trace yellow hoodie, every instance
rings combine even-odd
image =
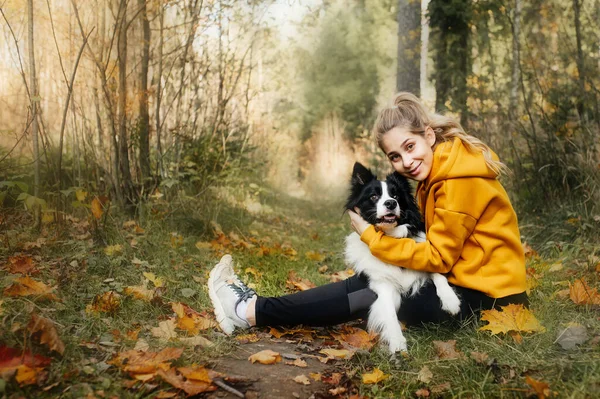
[[[387,263],[416,270],[446,274],[450,283],[482,292],[494,299],[524,292],[526,288],[526,277],[524,256],[516,215],[505,190],[497,179],[497,175],[487,167],[482,154],[469,152],[459,138],[436,145],[432,169],[427,179],[417,185],[417,199],[425,220],[427,241],[418,243],[411,239],[399,239],[386,236],[371,226],[364,231],[361,238],[369,247],[373,255]]]

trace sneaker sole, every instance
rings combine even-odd
[[[230,335],[234,332],[235,326],[233,323],[226,315],[220,300],[219,299],[214,288],[214,281],[221,273],[225,268],[230,266],[224,262],[220,262],[219,264],[212,269],[209,275],[208,286],[209,296],[211,300],[213,307],[216,319],[221,329],[225,334]]]

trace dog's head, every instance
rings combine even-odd
[[[403,224],[418,226],[421,222],[420,214],[411,191],[410,185],[405,177],[396,172],[389,174],[384,181],[378,180],[372,172],[357,161],[353,169],[351,181],[351,191],[346,204],[346,210],[353,210],[357,207],[362,217],[369,223],[384,231]]]

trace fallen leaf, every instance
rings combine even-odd
[[[418,397],[429,397],[430,395],[430,391],[426,388],[421,388],[415,392],[415,395]]]
[[[325,257],[323,254],[317,252],[311,251],[307,251],[305,254],[306,258],[319,262],[323,261]]]
[[[86,313],[97,313],[101,312],[108,313],[112,313],[116,312],[119,308],[121,303],[121,298],[119,294],[113,291],[109,291],[102,294],[96,295],[93,300],[91,304],[86,307]]]
[[[143,275],[144,277],[153,283],[156,288],[159,288],[164,286],[165,282],[163,278],[157,277],[154,273],[144,272]]]
[[[190,396],[194,396],[201,393],[214,391],[218,388],[212,383],[200,380],[186,379],[182,374],[178,374],[176,370],[170,368],[166,370],[158,369],[156,375],[160,376],[163,380],[175,387],[184,391]]]
[[[354,352],[346,349],[340,349],[342,350],[328,348],[327,349],[323,349],[318,352],[324,354],[329,358],[350,359],[354,354]]]
[[[14,376],[18,384],[22,386],[34,384],[38,382],[38,378],[43,381],[45,378],[44,368],[51,364],[51,359],[38,355],[32,355],[30,351],[21,352],[19,350],[0,345],[0,379],[8,380]]]
[[[28,276],[18,278],[9,286],[4,289],[4,295],[9,296],[28,296],[35,295],[42,299],[58,300],[57,296],[53,293],[54,289],[41,282],[35,280]]]
[[[32,334],[40,333],[40,343],[47,345],[49,349],[57,352],[62,355],[64,354],[65,346],[59,336],[53,321],[49,319],[39,316],[34,313],[28,325],[28,329]]]
[[[457,341],[455,340],[450,340],[448,341],[434,341],[432,342],[436,350],[437,355],[439,359],[459,359],[465,357],[462,353],[456,349],[456,345]]]
[[[167,319],[169,320],[160,321],[158,327],[151,328],[151,334],[153,336],[166,341],[177,338],[177,334],[175,330],[176,326],[175,320],[173,318]]]
[[[530,311],[521,304],[511,304],[501,307],[501,312],[495,309],[489,310],[485,310],[481,312],[481,320],[490,322],[479,330],[490,330],[492,334],[507,333],[510,331],[525,332],[544,332],[545,329]]]
[[[310,378],[314,380],[315,381],[321,381],[322,377],[322,374],[320,373],[309,373]]]
[[[141,285],[135,286],[129,286],[125,287],[123,291],[125,294],[144,301],[147,302],[151,302],[154,298],[156,293],[154,289],[148,289],[145,282]]]
[[[247,359],[252,363],[258,362],[259,363],[268,365],[277,363],[281,361],[282,359],[279,353],[268,349],[261,351],[254,354]]]
[[[117,244],[115,245],[110,245],[105,247],[104,250],[105,254],[108,256],[113,256],[121,254],[123,252],[123,248],[121,244]]]
[[[538,253],[525,242],[522,243],[525,257],[528,258],[535,258],[539,257]]]
[[[445,382],[432,387],[431,388],[431,393],[434,394],[440,394],[451,389],[451,385],[449,382]]]
[[[348,390],[344,387],[336,387],[338,388],[333,388],[328,390],[329,393],[334,396],[340,395],[346,392]]]
[[[355,274],[355,271],[352,269],[348,269],[344,271],[335,272],[329,277],[331,282],[337,282],[345,280]]]
[[[589,337],[586,328],[582,325],[578,323],[569,323],[566,328],[558,332],[557,338],[554,342],[559,344],[563,349],[568,350],[576,348],[576,345],[585,343]]]
[[[385,374],[379,369],[375,367],[371,373],[366,373],[362,374],[362,380],[363,384],[374,384],[384,380],[388,378],[390,376]]]
[[[36,268],[33,259],[29,256],[18,255],[18,256],[8,257],[8,264],[6,268],[9,273],[16,274],[34,274],[40,272]]]
[[[316,285],[310,281],[310,280],[298,277],[294,270],[290,270],[286,283],[287,286],[291,288],[296,288],[297,290],[304,291],[316,287]]]
[[[170,368],[170,361],[179,358],[183,352],[183,348],[166,348],[159,352],[147,352],[134,350],[130,350],[116,354],[113,358],[106,363],[114,365],[126,372],[132,377],[144,381],[149,379],[160,370],[165,370]]]
[[[330,385],[339,385],[342,379],[343,375],[343,374],[338,372],[334,372],[330,374],[332,375],[322,377],[321,380],[323,382]]]
[[[429,366],[423,366],[421,370],[418,373],[417,379],[422,382],[427,384],[431,381],[433,377],[433,373],[431,371],[428,367]]]
[[[578,279],[570,286],[569,291],[571,300],[576,304],[580,305],[583,304],[587,304],[600,305],[600,295],[596,288],[592,288],[588,286],[587,282],[583,279]]]
[[[473,358],[477,363],[482,364],[483,364],[487,363],[489,356],[487,353],[483,353],[472,351],[471,353],[470,351],[471,358]]]
[[[258,342],[260,339],[257,334],[253,333],[254,334],[245,334],[236,336],[235,338],[238,342],[242,344]]]
[[[347,331],[340,334],[332,334],[340,343],[349,345],[349,346],[360,349],[369,350],[374,346],[377,340],[377,334],[372,333],[368,333],[368,332],[359,328],[354,328],[350,327]]]
[[[552,391],[550,389],[548,384],[544,382],[540,381],[537,380],[529,376],[526,376],[526,383],[531,386],[534,392],[538,395],[538,399],[542,399],[547,398],[551,395]]]
[[[303,375],[299,375],[293,378],[293,380],[297,383],[305,385],[310,385],[310,381],[306,375],[302,374]]]

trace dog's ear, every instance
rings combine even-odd
[[[353,186],[358,185],[363,186],[376,178],[376,176],[368,169],[360,163],[356,162],[353,169],[351,183]]]
[[[410,195],[411,191],[411,187],[409,182],[407,178],[399,173],[395,171],[394,172],[389,174],[386,178],[386,179],[391,180],[393,180],[402,190]]]

